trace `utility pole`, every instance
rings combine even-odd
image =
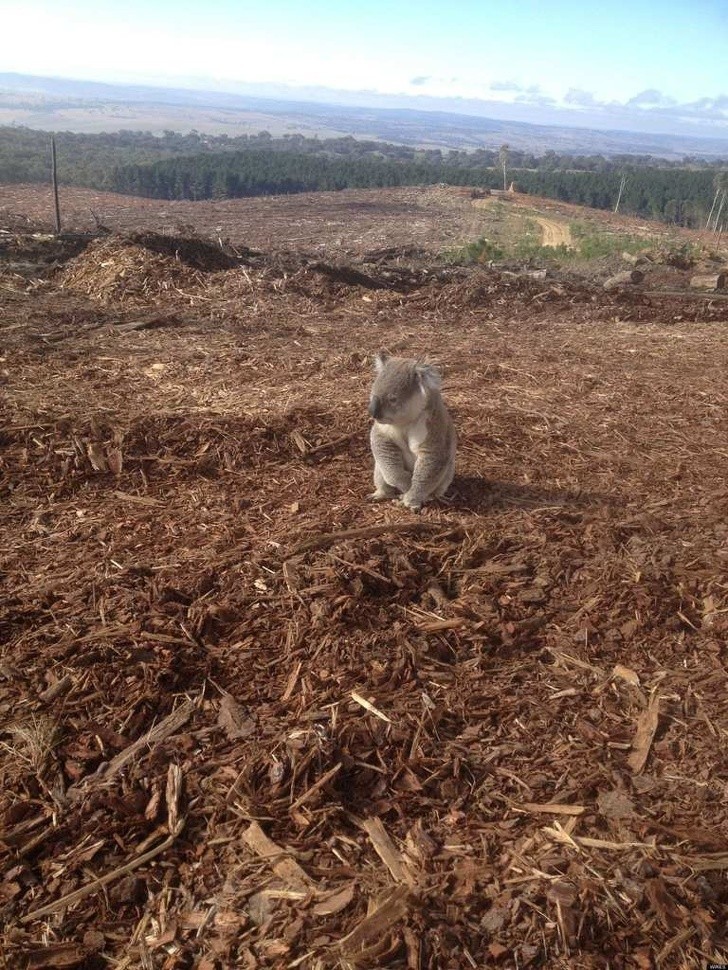
[[[61,222],[58,187],[55,137],[51,135],[51,152],[52,180],[54,200],[55,222],[55,231],[58,236],[61,232]]]
[[[621,180],[617,201],[614,209],[614,213],[617,213],[618,211],[621,199],[626,183],[626,175],[623,174]]]

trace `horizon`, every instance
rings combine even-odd
[[[60,11],[47,0],[10,2],[5,12],[6,36],[14,36],[13,49],[4,53],[4,72],[53,79],[153,87],[351,106],[435,111],[531,124],[728,140],[728,86],[723,65],[728,28],[728,6],[720,0],[698,0],[689,9],[677,0],[666,0],[659,12],[660,38],[653,37],[656,15],[651,3],[616,0],[608,9],[571,0],[556,0],[546,12],[535,0],[525,0],[516,14],[497,5],[461,0],[445,14],[429,0],[416,4],[407,0],[388,6],[381,0],[373,0],[366,12],[342,10],[331,0],[316,0],[304,10],[292,0],[273,0],[265,7],[214,0],[202,11],[188,1],[158,0],[151,12],[138,0],[110,0],[100,11],[87,0],[73,0]]]
[[[132,110],[137,102],[124,100],[123,94],[131,91],[158,92],[180,95],[241,98],[241,106],[227,109],[252,114],[255,108],[243,108],[242,103],[278,104],[286,108],[294,106],[371,110],[384,113],[409,111],[415,114],[431,114],[449,118],[476,119],[532,128],[534,132],[551,130],[629,138],[676,139],[675,152],[682,142],[711,144],[714,152],[716,145],[724,142],[728,154],[728,131],[711,129],[706,132],[693,130],[670,132],[659,126],[648,128],[644,126],[618,127],[615,121],[590,122],[583,116],[560,115],[532,120],[500,102],[480,102],[463,99],[448,101],[426,97],[388,96],[365,91],[345,91],[326,88],[298,88],[262,83],[207,87],[203,78],[157,78],[117,81],[93,77],[85,78],[55,75],[32,75],[0,71],[0,94],[16,92],[14,87],[2,89],[3,78],[16,78],[31,85],[19,83],[17,91],[58,97],[74,95],[59,91],[52,96],[46,87],[54,83],[107,88]],[[66,124],[56,129],[43,123],[39,130],[87,131],[84,126],[74,127]],[[26,121],[0,122],[0,126],[35,128]],[[581,148],[564,154],[603,154],[603,150]],[[186,106],[194,110],[202,110],[202,106],[190,101],[177,104],[178,109]],[[201,134],[217,134],[230,127],[227,123],[218,130],[214,125]],[[366,136],[357,133],[350,135],[360,140],[369,137],[380,139],[377,135]],[[78,92],[75,97],[85,100],[94,96]],[[687,145],[682,148],[689,155],[693,151]],[[41,86],[33,89],[32,82],[38,81]],[[642,154],[624,149],[626,154]],[[139,99],[139,106],[149,102]],[[383,140],[397,143],[392,137]],[[195,130],[185,126],[184,131]],[[324,134],[320,137],[338,137]],[[116,130],[104,128],[97,131]]]

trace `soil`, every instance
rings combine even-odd
[[[728,484],[728,302],[712,295],[603,289],[600,281],[502,268],[447,266],[437,257],[443,241],[477,235],[477,211],[465,194],[439,188],[176,205],[98,196],[96,213],[111,232],[92,233],[83,192],[66,201],[69,236],[48,236],[46,202],[35,189],[0,189],[0,502],[0,904],[3,960],[8,967],[222,968],[679,968],[726,962],[728,798]],[[448,499],[415,514],[397,504],[372,505],[367,408],[372,353],[380,348],[439,361],[459,440],[456,479]],[[660,264],[670,284],[691,271]]]

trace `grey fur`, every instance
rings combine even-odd
[[[375,358],[376,377],[371,392],[369,412],[374,417],[370,438],[375,464],[374,471],[375,492],[369,497],[376,502],[400,496],[401,503],[416,510],[429,500],[445,494],[454,477],[456,442],[454,426],[440,393],[440,376],[435,367],[410,359],[389,356],[381,351]]]

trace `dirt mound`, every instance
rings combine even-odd
[[[473,309],[510,306],[514,308],[535,303],[548,305],[553,308],[591,301],[594,296],[594,289],[585,281],[578,281],[553,274],[549,276],[530,275],[528,271],[516,271],[477,268],[468,272],[461,271],[452,278],[438,278],[432,290],[436,304]]]
[[[42,278],[55,268],[81,253],[93,238],[92,234],[82,233],[65,233],[57,236],[49,233],[0,231],[0,274],[4,275],[15,274],[24,278]]]
[[[130,238],[113,236],[98,239],[92,243],[78,256],[68,262],[60,274],[60,283],[63,288],[85,294],[102,303],[154,303],[165,297],[185,296],[205,286],[205,275],[203,271],[184,262],[172,255],[160,253]]]

